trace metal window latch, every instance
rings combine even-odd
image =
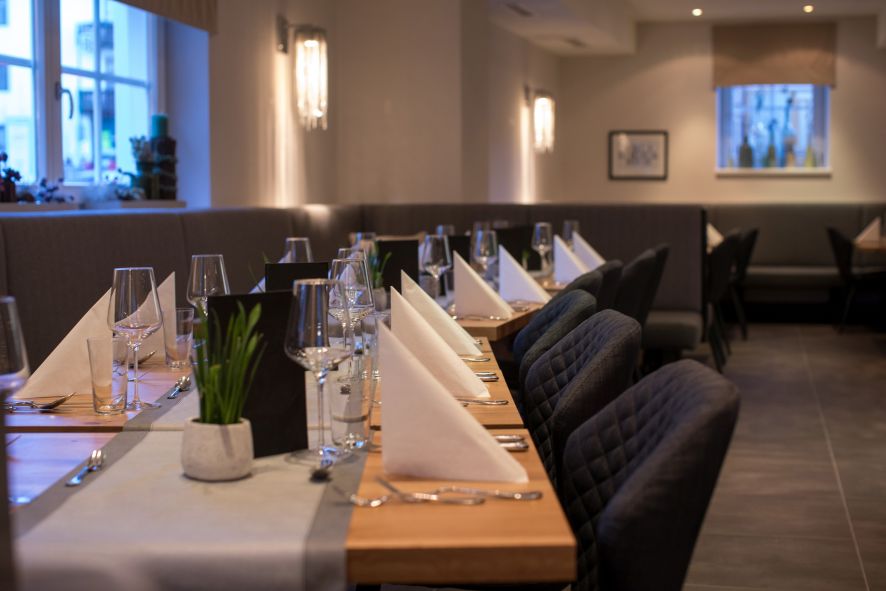
[[[69,100],[69,106],[68,119],[72,119],[74,112],[74,107],[73,96],[70,90],[62,86],[60,82],[57,81],[55,84],[55,98],[60,101],[65,94]]]

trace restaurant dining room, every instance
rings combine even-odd
[[[6,449],[0,456],[0,591],[505,591],[886,591],[886,0],[0,0],[0,434]]]

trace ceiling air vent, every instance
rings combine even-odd
[[[513,12],[520,16],[525,18],[529,18],[533,16],[532,12],[531,12],[519,4],[515,2],[506,2],[505,6]]]

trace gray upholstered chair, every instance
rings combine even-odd
[[[641,304],[639,316],[637,319],[641,326],[645,328],[647,318],[655,301],[661,281],[666,265],[670,249],[668,244],[663,243],[651,248],[655,253],[656,260],[655,269],[652,279],[652,284],[646,291],[645,296]]]
[[[566,443],[561,471],[561,500],[579,545],[578,579],[573,588],[582,591],[677,591],[681,590],[692,552],[729,443],[738,413],[739,401],[735,386],[711,370],[693,361],[685,360],[663,367],[632,387],[573,432]]]
[[[535,362],[529,371],[523,396],[524,418],[552,483],[558,485],[557,470],[567,438],[572,431],[597,412],[628,387],[639,356],[641,329],[636,321],[614,310],[607,310],[596,313],[565,336]]]
[[[707,259],[707,299],[710,309],[707,336],[717,370],[721,372],[731,351],[721,304],[728,293],[730,279],[740,241],[740,234],[739,230],[733,230],[725,236],[722,242],[712,249]]]
[[[615,301],[612,308],[640,322],[642,327],[641,317],[646,315],[642,309],[644,303],[651,300],[648,294],[654,287],[654,281],[657,270],[657,261],[656,252],[648,248],[623,268],[616,295]]]
[[[603,282],[603,274],[597,270],[594,270],[581,275],[568,284],[553,297],[549,302],[554,302],[572,292],[576,290],[582,290],[596,297],[599,292]]]
[[[609,260],[595,270],[602,274],[602,283],[596,295],[599,310],[611,309],[615,304],[623,269],[623,263],[619,260]]]
[[[736,316],[740,326],[743,340],[747,340],[748,332],[744,298],[744,284],[747,277],[747,272],[757,239],[759,229],[754,228],[742,231],[737,251],[735,265],[730,280],[729,290]]]
[[[583,290],[579,289],[573,291],[561,298],[549,301],[516,336],[513,348],[514,361],[519,368],[518,391],[514,396],[518,409],[522,412],[522,400],[519,392],[523,390],[529,370],[536,360],[576,327],[596,312],[596,298]]]

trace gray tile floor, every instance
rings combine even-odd
[[[733,339],[733,352],[724,373],[741,388],[742,408],[735,434],[699,539],[687,579],[685,591],[732,591],[762,589],[781,591],[886,590],[886,335],[855,328],[838,335],[830,326],[751,325],[749,342]]]

